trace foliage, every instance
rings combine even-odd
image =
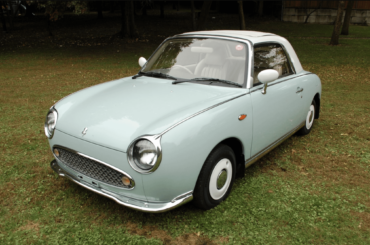
[[[51,21],[55,21],[63,17],[64,12],[67,10],[72,9],[75,14],[82,14],[86,12],[87,12],[87,1],[80,1],[82,0],[76,1],[46,1],[39,0],[35,1],[30,2],[37,3],[39,8],[45,8],[45,14],[49,16]]]

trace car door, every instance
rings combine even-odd
[[[272,43],[261,44],[254,47],[254,82],[253,86],[250,90],[253,107],[253,139],[251,153],[252,158],[267,150],[299,126],[302,122],[301,114],[302,106],[299,84],[295,74],[284,50],[280,44]],[[258,73],[266,69],[274,69],[278,71],[279,75],[278,79],[268,84],[265,95],[261,93],[263,86],[258,80]]]

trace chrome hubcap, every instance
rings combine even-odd
[[[226,169],[224,169],[219,173],[217,181],[217,188],[218,190],[222,188],[225,184],[227,179],[227,173]]]

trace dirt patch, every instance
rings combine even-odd
[[[136,234],[141,236],[145,236],[147,238],[153,238],[161,240],[164,244],[168,245],[172,244],[181,245],[214,245],[216,244],[207,237],[203,235],[199,232],[197,233],[185,234],[176,238],[172,238],[166,231],[158,229],[154,226],[144,226],[140,228],[134,223],[129,222],[125,225],[131,234]]]
[[[370,231],[370,213],[364,212],[353,212],[352,210],[351,214],[357,218],[358,218],[359,222],[358,227],[359,229],[364,230]]]
[[[39,232],[39,225],[40,225],[39,223],[35,223],[31,221],[27,221],[27,224],[22,226],[17,229],[20,231],[33,231],[37,233]]]

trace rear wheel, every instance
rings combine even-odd
[[[229,146],[220,144],[210,154],[207,159],[202,169],[197,182],[194,192],[194,204],[200,208],[207,210],[212,208],[216,206],[220,203],[227,198],[231,190],[235,177],[236,163],[235,156],[233,150]]]
[[[310,106],[306,116],[305,124],[297,133],[300,135],[305,135],[309,134],[313,126],[315,117],[316,108],[316,104],[315,100],[313,100]]]

